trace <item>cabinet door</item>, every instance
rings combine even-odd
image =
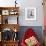
[[[1,14],[0,16],[0,25],[1,23]]]

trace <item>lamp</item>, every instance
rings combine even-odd
[[[17,3],[16,1],[18,0],[15,0],[15,8]]]

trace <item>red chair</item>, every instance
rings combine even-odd
[[[32,28],[31,28],[27,29],[27,31],[25,33],[24,37],[22,39],[21,46],[26,46],[25,39],[29,39],[28,38],[33,36],[36,37],[37,40],[37,35],[36,34]],[[38,42],[35,46],[40,46],[42,45]]]

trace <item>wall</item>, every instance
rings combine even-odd
[[[22,26],[43,26],[43,11],[42,0],[17,0],[18,6],[20,7],[20,11],[19,24]],[[25,21],[25,16],[26,12],[25,14],[25,8],[27,8],[28,7],[35,7],[36,9],[36,18],[37,16],[36,20],[31,21],[33,20],[28,21],[26,19]],[[5,7],[8,6],[15,6],[15,5],[14,1],[16,0],[8,0],[10,1],[6,0],[0,0],[0,6],[4,7],[5,5]]]
[[[23,0],[25,1],[22,0],[18,2],[22,3],[21,4],[22,8],[20,9],[22,9],[20,13],[21,13],[20,16],[21,14],[20,18],[21,18],[20,22],[22,26],[43,26],[43,12],[42,8],[43,8],[42,4],[42,0]],[[27,21],[25,19],[25,8],[28,7],[36,7],[36,18],[37,16],[36,20],[35,20],[31,21],[33,20]]]

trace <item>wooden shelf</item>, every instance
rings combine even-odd
[[[8,10],[6,9],[10,10],[8,9],[12,10],[13,9],[18,10],[20,8],[18,7],[0,7],[0,10]]]
[[[12,29],[14,31],[15,28],[17,31],[18,32],[20,28],[19,24],[0,24],[1,28],[1,30],[5,29],[6,28]]]
[[[15,42],[19,42],[19,40],[14,40],[16,41],[9,40],[11,41],[2,41],[6,43],[11,42],[9,43]]]
[[[7,29],[12,29],[10,31],[14,31],[14,33],[18,33],[19,30],[20,28],[19,24],[18,24],[18,18],[19,18],[19,7],[0,7],[0,17],[1,17],[0,32],[3,33],[4,29],[8,28]],[[0,46],[18,46],[18,42],[19,42],[18,39],[17,39],[17,41],[13,41],[14,38],[15,36],[13,37],[13,39],[11,39],[9,41],[4,41],[4,39],[2,39],[3,37],[1,37]],[[10,24],[8,23],[8,18],[6,17],[13,16],[16,17],[17,16],[16,20],[17,19],[17,24]],[[17,38],[19,38],[17,37],[17,34],[16,35]],[[15,30],[15,29],[17,29]],[[2,34],[1,35],[2,36]],[[11,13],[10,12],[11,12]],[[13,12],[13,13],[12,12]],[[17,12],[17,13],[16,12]],[[16,13],[16,14],[15,13]],[[6,19],[5,18],[6,18]],[[16,21],[15,22],[16,22]],[[4,35],[4,34],[3,34]],[[8,35],[8,34],[7,35]],[[12,34],[13,35],[13,34]],[[15,35],[15,34],[14,35]],[[15,39],[16,40],[16,39]]]
[[[7,41],[3,42],[5,41],[1,42],[3,41],[0,42],[1,44],[0,45],[6,46],[4,45],[9,46],[18,46],[19,41]]]

